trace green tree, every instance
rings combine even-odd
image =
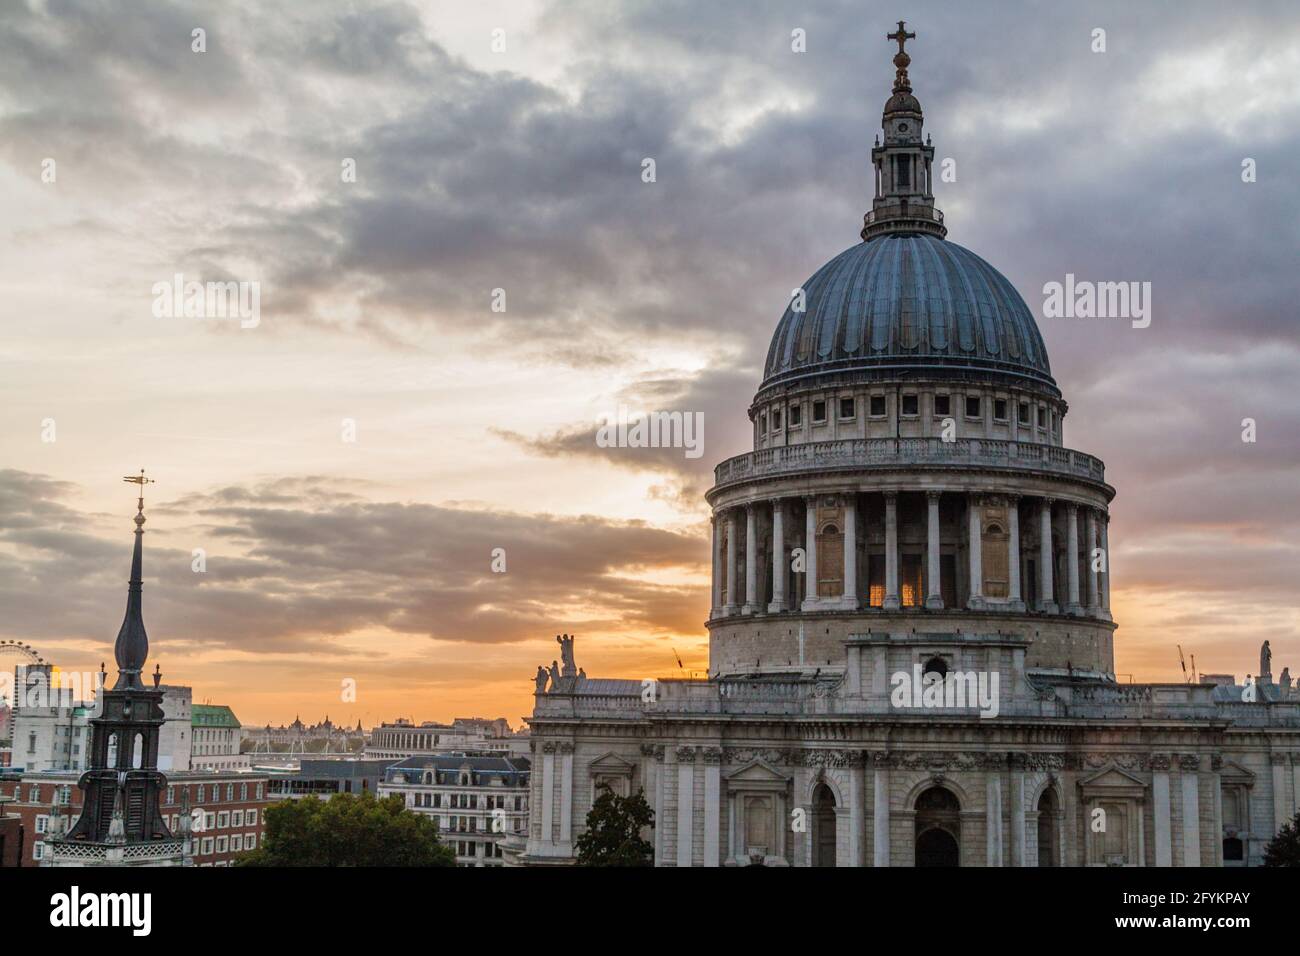
[[[586,830],[576,841],[579,865],[596,866],[640,867],[653,865],[653,845],[641,837],[641,830],[647,826],[652,827],[654,814],[640,790],[632,797],[623,797],[617,794],[605,783],[599,785],[599,793],[586,820]]]
[[[440,841],[433,818],[407,810],[400,794],[377,799],[370,791],[357,794],[336,794],[325,802],[313,796],[300,800],[286,800],[269,806],[265,812],[266,831],[261,846],[237,858],[240,866],[286,867],[455,866],[455,853]]]
[[[1263,866],[1271,867],[1293,867],[1300,866],[1300,812],[1291,821],[1285,824],[1274,838],[1265,846]]]

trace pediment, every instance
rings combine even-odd
[[[1255,782],[1256,774],[1247,768],[1233,760],[1224,759],[1220,776],[1223,783],[1242,785],[1253,788]]]
[[[589,763],[589,768],[592,773],[623,775],[632,775],[635,765],[613,752],[608,752]]]
[[[1147,785],[1143,780],[1112,764],[1079,781],[1079,787],[1086,792],[1109,792],[1118,795],[1139,795],[1146,790]]]
[[[783,786],[791,779],[788,775],[783,774],[761,758],[757,758],[724,776],[729,784],[779,784]]]

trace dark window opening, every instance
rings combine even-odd
[[[907,416],[914,416],[918,414],[919,410],[919,400],[917,395],[904,395],[902,398],[902,413]]]
[[[841,398],[840,403],[839,414],[841,419],[852,419],[855,415],[855,399],[851,398]]]
[[[994,406],[994,419],[1000,421],[1006,421],[1008,417],[1008,405],[1006,399],[996,399]]]
[[[874,417],[883,417],[886,413],[886,400],[884,396],[874,395],[870,399],[870,414]]]
[[[946,416],[950,414],[950,395],[936,395],[934,398],[934,413],[939,416]]]
[[[800,425],[801,421],[801,407],[798,405],[791,405],[789,411],[789,423],[791,427],[796,427]]]
[[[826,418],[826,402],[823,400],[817,400],[813,402],[813,409],[812,413],[814,423],[818,423],[825,422]]]
[[[979,397],[966,397],[966,409],[965,413],[967,417],[974,418],[980,417],[981,413],[981,401]]]
[[[1020,402],[1018,408],[1018,418],[1019,424],[1024,425],[1030,424],[1030,415],[1029,404],[1026,402]]]

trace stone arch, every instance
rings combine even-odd
[[[904,810],[915,812],[916,808],[916,803],[922,793],[936,786],[951,791],[957,799],[959,806],[968,808],[973,805],[972,800],[963,787],[950,777],[934,774],[928,774],[916,782],[910,789],[904,799]]]
[[[822,768],[810,780],[805,790],[805,803],[812,804],[817,787],[824,784],[830,791],[836,806],[845,806],[843,793],[833,774],[829,774]]]

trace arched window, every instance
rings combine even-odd
[[[1038,866],[1043,867],[1051,867],[1060,866],[1058,839],[1059,816],[1054,792],[1049,786],[1040,797],[1038,804],[1037,836],[1038,840]]]
[[[920,867],[947,867],[958,866],[960,861],[960,803],[952,792],[941,786],[933,786],[922,793],[917,799],[915,806],[915,866]]]
[[[817,786],[813,795],[813,856],[812,865],[816,867],[836,867],[836,831],[835,798],[829,787],[822,783]]]
[[[137,733],[134,737],[133,743],[132,758],[131,766],[135,769],[139,769],[143,766],[144,748],[144,737],[142,733]]]
[[[948,670],[947,662],[941,657],[936,656],[928,660],[923,667],[923,675],[937,674],[940,679],[945,678]]]

